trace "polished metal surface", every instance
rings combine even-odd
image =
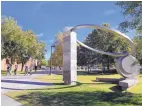
[[[136,52],[135,44],[134,43],[129,37],[117,30],[104,27],[90,24],[85,24],[81,25],[78,25],[74,27],[68,27],[64,33],[64,36],[74,35],[75,32],[74,31],[81,28],[92,28],[99,32],[100,33],[98,30],[99,29],[110,31],[114,33],[115,33],[121,37],[122,37],[128,41],[130,45],[131,49],[131,52],[123,53],[114,53],[106,52],[92,48],[86,45],[78,40],[77,39],[77,43],[86,48],[90,50],[98,53],[107,55],[115,57],[120,57],[115,59],[115,63],[117,71],[120,75],[126,78],[134,78],[139,74],[140,70],[140,65],[137,59],[135,58]]]
[[[69,30],[64,33],[65,37],[66,35],[70,35],[70,33],[78,29],[83,28],[92,28],[98,30],[96,29],[101,29],[111,31],[121,36],[129,42],[131,48],[131,52],[129,53],[112,53],[106,52],[92,48],[91,48],[88,46],[79,41],[77,41],[79,44],[88,49],[96,52],[102,54],[104,54],[117,57],[129,55],[130,54],[134,56],[136,55],[136,50],[134,42],[127,36],[123,33],[120,32],[120,31],[113,29],[108,28],[101,26],[94,25],[90,24],[81,24],[83,25],[78,25],[69,29]]]
[[[135,78],[138,74],[139,76],[140,70],[140,65],[138,61],[134,56],[130,55],[126,56],[119,57],[118,59],[115,59],[115,64],[117,72],[122,76],[126,78]]]
[[[86,48],[90,50],[98,53],[107,55],[117,57],[129,55],[126,53],[113,53],[101,51],[90,47],[81,42],[77,40],[77,43]]]

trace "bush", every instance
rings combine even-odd
[[[43,59],[42,61],[41,59],[41,66],[48,66],[48,64],[47,60]]]

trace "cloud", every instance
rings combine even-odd
[[[43,33],[38,34],[35,36],[39,37],[42,37],[43,35]]]
[[[106,10],[105,12],[104,10],[104,15],[111,15],[117,12],[114,10]]]

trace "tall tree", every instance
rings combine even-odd
[[[135,41],[136,47],[136,52],[137,50],[136,56],[142,66],[142,36],[135,36],[133,39],[134,43]]]
[[[109,52],[116,52],[129,51],[129,47],[128,43],[117,34],[111,31],[109,31],[101,29],[94,29],[91,34],[88,35],[84,42],[87,45],[93,48],[104,51]],[[81,61],[82,66],[84,64],[90,63],[88,64],[92,63],[92,64],[96,63],[96,60],[98,63],[102,63],[102,65],[106,64],[109,71],[109,66],[114,63],[114,58],[110,56],[100,54],[93,52],[89,50],[84,49],[81,47],[79,47],[80,50],[78,52],[78,63],[79,65]],[[82,59],[84,59],[84,60],[82,65]],[[107,24],[103,25],[105,24],[102,25],[104,26]],[[109,27],[108,25],[107,27]],[[79,60],[80,58],[81,60]]]
[[[21,40],[20,37],[23,33],[22,29],[18,26],[16,21],[12,18],[11,17],[7,18],[8,17],[4,18],[1,24],[1,32],[2,44],[2,48],[1,46],[2,50],[2,59],[8,57],[12,58],[11,59],[11,62],[13,62],[13,61],[17,55],[18,50],[19,52],[18,48],[19,50],[19,46],[18,42],[21,42],[22,38]]]
[[[58,32],[60,33],[57,33],[55,41],[54,40],[55,49],[52,55],[52,56],[49,61],[51,61],[52,58],[52,65],[61,67],[63,64],[63,32]]]
[[[46,59],[42,59],[41,61],[41,65],[44,66],[48,66],[48,61]]]
[[[9,17],[2,17],[2,21],[1,26],[2,26],[1,31],[2,32],[1,36],[2,40],[2,59],[7,57],[11,58],[11,62],[12,64],[15,60],[16,58],[20,64],[21,62],[23,67],[26,62],[27,62],[30,57],[33,58],[40,59],[44,57],[45,49],[45,43],[38,40],[34,33],[31,31],[30,30],[24,31],[21,28],[13,18]]]
[[[123,31],[125,32],[129,30],[127,29],[132,29],[136,30],[137,33],[141,35],[142,35],[142,1],[120,1],[115,4],[119,6],[122,8],[122,12],[125,17],[126,20],[124,22],[120,23],[120,24],[119,28]]]

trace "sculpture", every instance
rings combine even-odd
[[[107,55],[117,57],[115,60],[116,69],[119,74],[123,77],[127,79],[127,80],[121,82],[120,83],[119,85],[121,86],[128,85],[124,87],[125,88],[126,88],[134,84],[135,83],[137,82],[136,77],[140,72],[140,65],[138,61],[135,57],[136,54],[135,45],[134,43],[129,37],[122,33],[117,30],[112,29],[104,27],[94,25],[86,24],[84,25],[78,25],[72,28],[68,29],[64,32],[64,36],[69,36],[67,35],[73,36],[71,35],[76,35],[76,33],[74,31],[81,28],[93,28],[97,30],[98,29],[102,29],[110,31],[114,31],[113,32],[118,34],[128,41],[130,45],[131,49],[131,52],[130,53],[126,52],[128,53],[113,53],[101,51],[90,47],[84,44],[78,40],[76,40],[77,43],[86,48],[90,50],[98,53]],[[128,84],[124,84],[125,85],[122,84],[123,82],[126,83],[124,82],[128,83],[127,82],[128,78],[130,80],[134,80],[132,82],[134,82],[133,84],[131,82],[132,81],[128,81],[129,82],[131,83],[130,85]]]

